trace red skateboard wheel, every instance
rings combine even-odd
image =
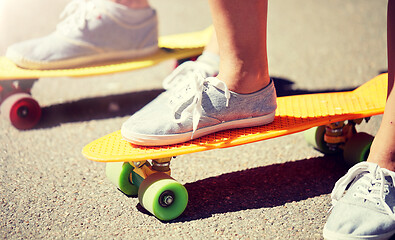
[[[41,117],[41,109],[37,101],[32,98],[29,94],[25,93],[18,93],[12,95],[5,99],[1,106],[1,113],[8,119],[9,119],[13,126],[21,130],[25,130],[33,128],[39,121]]]

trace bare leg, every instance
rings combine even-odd
[[[381,125],[372,145],[370,154],[367,162],[377,163],[380,166],[395,172],[395,91],[393,87],[395,75],[395,5],[394,1],[389,0],[388,4],[387,27],[387,35],[388,57],[388,93],[386,106]]]
[[[135,8],[133,9],[142,8],[146,8],[150,6],[148,2],[148,0],[110,0],[116,3],[124,5],[130,8]]]
[[[220,63],[219,79],[225,82],[230,90],[240,93],[251,93],[259,90],[269,84],[270,80],[268,68],[266,44],[267,12],[267,0],[251,0],[242,3],[238,0],[210,0],[209,2],[213,17],[213,21],[216,31],[219,45]]]

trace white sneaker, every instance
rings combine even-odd
[[[380,168],[377,164],[367,162],[363,162],[356,165],[349,170],[348,173],[337,182],[331,196],[332,196],[334,206],[325,226],[323,232],[324,239],[334,240],[355,239],[388,239],[395,234],[395,173],[384,168]],[[349,185],[347,193],[343,196],[344,192]]]
[[[138,9],[130,9],[122,5],[106,0],[73,0],[65,9],[61,15],[65,19],[58,24],[56,30],[47,36],[18,43],[11,46],[7,49],[6,56],[20,66],[25,68],[36,69],[49,69],[70,68],[105,61],[135,58],[151,54],[158,50],[158,24],[155,10],[150,8]]]

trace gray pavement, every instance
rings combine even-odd
[[[320,239],[330,205],[330,193],[334,184],[347,170],[339,157],[324,156],[306,145],[302,133],[228,149],[210,151],[182,156],[172,162],[173,177],[185,185],[190,195],[190,202],[184,214],[174,221],[167,223],[159,221],[139,206],[137,198],[128,198],[111,185],[104,175],[105,164],[88,161],[81,154],[82,147],[93,140],[118,129],[128,116],[146,104],[161,91],[161,80],[172,70],[173,62],[167,62],[154,67],[137,71],[96,77],[78,78],[43,78],[35,83],[32,93],[43,107],[43,118],[38,127],[28,131],[18,131],[2,118],[0,125],[0,239],[203,239]],[[361,0],[357,1],[327,0],[276,0],[269,3],[268,43],[270,74],[275,79],[280,95],[350,89],[362,84],[386,69],[386,0]],[[4,54],[7,44],[47,34],[55,27],[60,12],[68,1],[34,0],[0,0],[0,53]],[[160,19],[160,31],[161,35],[203,29],[212,23],[206,1],[184,0],[150,1],[158,11]],[[373,134],[377,131],[381,119],[379,115],[358,128]]]

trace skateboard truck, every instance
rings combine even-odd
[[[342,151],[344,159],[349,165],[353,165],[359,162],[364,161],[367,159],[370,149],[371,144],[373,140],[373,136],[362,132],[357,132],[356,125],[361,124],[364,119],[368,122],[370,118],[362,118],[358,119],[344,121],[334,122],[323,126],[315,127],[305,131],[305,137],[308,143],[324,154],[336,154]]]
[[[138,175],[137,176],[132,173],[131,174],[131,178],[132,183],[138,186],[141,184],[142,180],[155,173],[164,173],[170,176],[171,173],[170,166],[171,157],[168,158],[162,158],[150,161],[152,162],[150,163],[149,161],[135,162],[130,162],[130,164],[134,167],[133,172]]]
[[[324,140],[330,151],[337,151],[338,148],[341,148],[341,145],[345,143],[348,138],[352,135],[353,130],[356,127],[352,124],[346,124],[344,123],[346,122],[342,121],[341,122],[337,122],[326,125],[325,130]]]
[[[173,179],[170,176],[171,171],[170,166],[171,157],[166,157],[152,160],[150,161],[147,160],[138,162],[119,162],[107,163],[106,168],[106,176],[125,194],[131,196],[138,196],[140,204],[159,219],[167,221],[176,218],[185,210],[188,200],[188,193],[184,186]]]

